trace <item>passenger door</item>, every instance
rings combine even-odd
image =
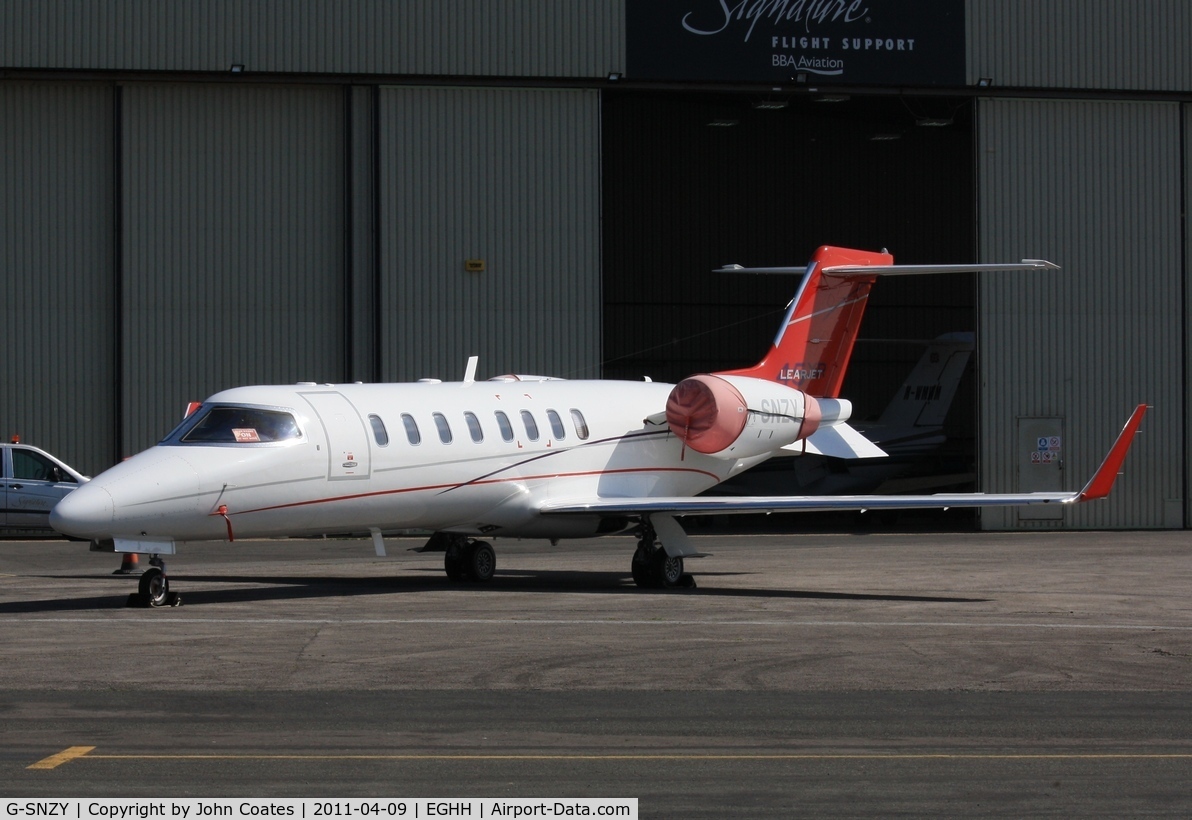
[[[324,430],[328,444],[329,471],[328,478],[334,480],[367,479],[370,475],[370,451],[368,435],[363,421],[354,406],[339,392],[306,392],[300,393],[314,410]]]

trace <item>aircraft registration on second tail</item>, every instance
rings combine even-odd
[[[870,290],[879,275],[1057,269],[1042,259],[1002,265],[899,266],[890,254],[823,246],[805,268],[723,268],[727,272],[804,274],[768,353],[753,367],[691,376],[675,385],[642,381],[573,380],[512,375],[477,382],[475,357],[462,381],[385,384],[302,384],[240,387],[211,395],[157,445],[103,472],[62,500],[50,515],[55,530],[119,552],[151,554],[150,564],[129,602],[153,606],[177,604],[161,559],[186,542],[371,531],[378,554],[384,554],[383,532],[417,529],[433,532],[424,549],[443,549],[446,574],[453,580],[487,581],[496,571],[494,537],[563,539],[630,532],[637,539],[630,570],[638,587],[693,586],[684,561],[698,554],[676,517],[736,513],[1080,503],[1108,495],[1146,408],[1138,405],[1099,469],[1083,488],[1069,493],[999,493],[748,497],[696,496],[782,451],[852,458],[881,458],[885,453],[849,425],[851,404],[839,394]]]

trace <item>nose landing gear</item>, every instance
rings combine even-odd
[[[169,584],[164,561],[159,554],[153,554],[150,558],[150,566],[141,576],[138,583],[138,592],[129,594],[126,606],[131,607],[158,607],[165,606],[176,607],[181,605],[181,598],[179,593],[169,591]]]

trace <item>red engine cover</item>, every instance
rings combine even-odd
[[[698,452],[712,454],[726,449],[742,434],[749,417],[747,405],[740,392],[725,380],[706,376],[696,376],[681,381],[671,392],[667,402],[666,417],[670,430],[690,447]]]

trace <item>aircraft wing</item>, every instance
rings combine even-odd
[[[874,495],[735,497],[661,497],[576,499],[545,502],[538,510],[545,515],[577,514],[708,515],[813,511],[1012,506],[1040,504],[1073,504],[1106,497],[1111,490],[1147,408],[1144,403],[1136,408],[1098,469],[1081,490],[1067,493],[945,493],[922,495]]]

